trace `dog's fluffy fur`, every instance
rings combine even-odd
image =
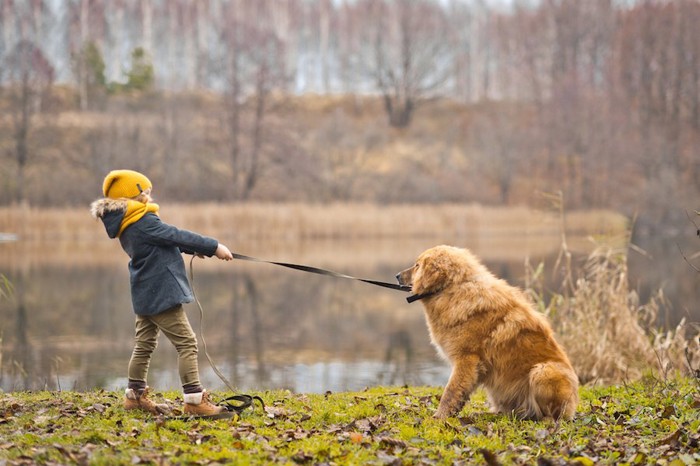
[[[531,419],[554,418],[572,419],[578,402],[578,379],[566,354],[555,340],[550,326],[543,315],[534,310],[530,301],[523,292],[491,274],[469,250],[448,246],[438,246],[421,253],[414,266],[396,274],[400,284],[411,286],[414,294],[421,295],[431,339],[438,350],[452,365],[452,373],[442,395],[435,417],[444,418],[458,413],[477,385],[482,384],[486,389],[495,412],[512,413],[519,417]]]

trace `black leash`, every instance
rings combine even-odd
[[[303,265],[264,260],[236,253],[232,253],[233,257],[237,259],[255,262],[272,264],[293,269],[316,274],[330,276],[338,278],[351,279],[382,287],[407,292],[411,292],[411,287],[409,286],[383,282],[369,279],[359,278],[344,274],[315,267]]]

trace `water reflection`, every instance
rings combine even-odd
[[[314,275],[269,265],[236,261],[232,264],[198,258],[195,262],[195,290],[204,310],[203,323],[196,304],[186,306],[192,323],[198,335],[203,330],[207,351],[222,373],[240,390],[286,388],[299,392],[357,390],[374,385],[442,385],[450,372],[430,345],[420,304],[406,304],[404,293],[358,282]],[[126,383],[126,369],[132,347],[134,317],[131,310],[125,259],[114,243],[115,253],[91,262],[90,245],[62,245],[54,255],[33,256],[18,243],[0,245],[4,260],[0,270],[15,286],[14,299],[0,302],[0,334],[2,341],[0,356],[0,388],[5,391],[28,389],[122,389]],[[388,281],[433,242],[417,242],[409,244],[336,244],[318,249],[306,244],[271,257],[265,246],[255,245],[241,252],[259,257],[313,265],[363,277]],[[663,317],[671,324],[684,315],[699,316],[695,283],[697,276],[682,259],[673,258],[674,243],[656,250],[646,244],[651,256],[630,256],[630,278],[643,296],[664,284],[680,313]],[[506,245],[491,252],[474,248],[496,274],[522,286],[525,256],[552,264],[557,251],[556,240],[539,247],[509,239]],[[149,383],[158,390],[179,389],[175,349],[162,337],[152,360]],[[200,343],[200,364],[203,382],[212,389],[225,389],[205,358],[204,345]],[[507,255],[509,248],[521,253]],[[692,254],[692,242],[686,248]]]

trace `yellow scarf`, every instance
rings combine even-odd
[[[140,219],[147,213],[152,212],[158,215],[159,205],[155,203],[149,203],[145,204],[140,202],[128,199],[127,202],[127,208],[122,221],[117,237],[119,237],[126,228]]]

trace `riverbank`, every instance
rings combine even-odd
[[[302,203],[238,203],[228,204],[207,203],[203,204],[161,204],[160,216],[165,222],[220,238],[236,240],[268,240],[353,239],[462,238],[474,236],[490,236],[511,235],[528,236],[557,235],[561,233],[562,220],[557,212],[521,207],[490,207],[477,204],[414,204],[384,205],[357,203],[336,203],[324,204]],[[90,217],[88,206],[67,208],[0,207],[0,232],[15,234],[19,240],[36,242],[59,241],[82,241],[105,240],[103,225]],[[567,234],[580,236],[623,233],[629,226],[627,218],[613,211],[603,210],[567,211],[563,224]]]
[[[0,394],[0,462],[10,465],[39,464],[216,464],[379,464],[583,464],[696,464],[700,459],[699,380],[690,379],[664,379],[649,375],[639,382],[603,387],[581,387],[579,412],[573,421],[521,421],[505,415],[489,414],[483,391],[478,391],[459,415],[444,422],[432,419],[442,389],[435,387],[377,387],[354,393],[305,394],[280,391],[258,393],[267,403],[264,413],[259,406],[244,412],[240,418],[215,421],[192,421],[156,419],[146,414],[127,412],[122,408],[122,392],[20,392]],[[182,396],[173,391],[155,395],[179,406]],[[220,399],[225,393],[214,393],[214,399]]]

